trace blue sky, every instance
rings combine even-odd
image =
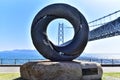
[[[55,3],[66,3],[71,5],[75,7],[81,12],[82,12],[85,17],[87,20],[89,22],[96,19],[106,15],[115,11],[120,10],[120,0],[0,0],[0,37],[0,51],[8,50],[21,49],[35,49],[32,43],[30,33],[31,24],[34,17],[42,8],[48,5]],[[101,40],[90,42],[88,44],[84,52],[91,53],[120,53],[120,48],[119,50],[120,44],[120,36],[110,38]],[[56,37],[55,40],[57,39]],[[50,36],[52,36],[51,34]]]

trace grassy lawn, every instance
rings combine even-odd
[[[18,73],[0,73],[0,80],[13,80],[21,76],[20,75],[19,73]]]
[[[18,73],[0,73],[0,80],[13,80],[20,77],[20,74]],[[103,76],[103,80],[105,80],[105,77],[110,76],[111,77],[120,78],[120,71],[119,73],[115,72],[117,73],[114,72],[110,72],[112,73],[104,73]]]
[[[120,78],[120,73],[115,72],[113,73],[104,73],[104,76],[109,76],[113,77]]]
[[[116,78],[120,78],[120,72],[113,72],[109,73],[104,73],[103,76],[102,80],[106,80],[106,77],[111,77]],[[112,79],[111,78],[111,80],[112,80]],[[113,78],[113,80],[114,80],[114,79]]]

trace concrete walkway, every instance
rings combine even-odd
[[[20,67],[16,66],[5,66],[7,67],[3,66],[5,67],[1,66],[3,67],[0,66],[0,73],[19,73],[20,71]]]
[[[102,67],[104,73],[105,72],[120,72],[120,67]]]

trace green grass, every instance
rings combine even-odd
[[[20,77],[20,74],[18,73],[0,73],[0,80],[13,80]],[[113,72],[109,73],[104,73],[103,76],[102,80],[105,80],[105,77],[110,76],[111,77],[120,78],[120,72]]]
[[[113,77],[120,78],[120,73],[116,72],[112,72],[114,73],[104,73],[104,76],[109,76]]]
[[[0,80],[13,80],[21,76],[20,75],[19,73],[18,73],[0,73]]]
[[[120,72],[111,72],[109,73],[104,73],[102,79],[103,80],[107,80],[105,79],[108,75],[108,77],[119,78],[120,78]]]

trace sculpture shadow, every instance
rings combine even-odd
[[[12,80],[26,80],[28,79],[24,79],[21,77],[17,78]]]

